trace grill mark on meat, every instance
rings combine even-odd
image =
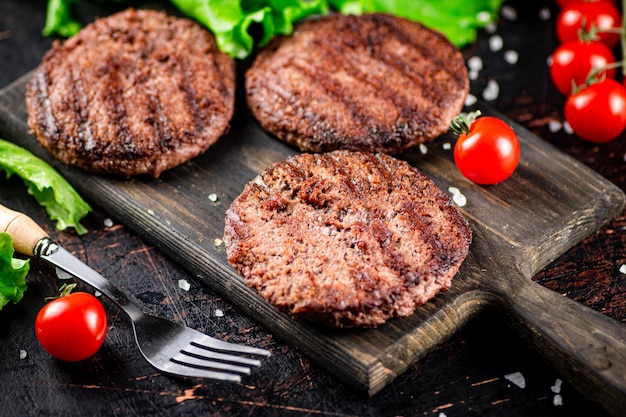
[[[36,89],[34,95],[38,98],[34,103],[35,108],[34,113],[39,115],[39,125],[42,126],[44,133],[47,137],[51,139],[55,137],[59,131],[52,109],[47,87],[49,80],[48,72],[42,71],[35,75],[35,81],[34,85]]]
[[[205,151],[227,131],[234,109],[235,61],[218,50],[214,36],[195,22],[151,10],[135,10],[131,8],[105,18],[100,18],[63,43],[59,42],[47,53],[27,88],[28,128],[50,152],[64,163],[93,171],[127,176],[147,174],[157,177],[165,170],[181,164]]]
[[[462,55],[442,35],[414,22],[388,15],[379,14],[351,16],[337,14],[314,20],[308,20],[296,26],[293,36],[277,39],[259,55],[246,74],[247,99],[252,112],[263,128],[304,151],[322,152],[338,149],[399,153],[426,141],[432,140],[447,130],[452,117],[461,110],[470,85]]]
[[[89,100],[85,91],[83,82],[80,71],[76,67],[72,67],[69,72],[73,94],[70,95],[73,100],[73,106],[74,108],[78,126],[78,137],[83,141],[85,150],[90,152],[96,146],[89,122],[88,121],[87,108]]]
[[[299,154],[269,168],[260,175],[263,180],[252,180],[226,212],[224,235],[228,260],[243,276],[247,284],[280,309],[302,318],[334,326],[371,326],[381,324],[391,317],[412,315],[416,305],[422,304],[439,292],[448,288],[468,250],[471,239],[471,229],[446,195],[421,173],[404,162],[383,154],[374,155],[349,151],[337,151],[324,154]],[[283,196],[291,208],[284,210]]]

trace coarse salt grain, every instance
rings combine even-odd
[[[517,10],[511,6],[507,5],[503,5],[501,9],[501,13],[502,17],[510,21],[513,21],[517,20]]]
[[[467,65],[470,70],[479,71],[483,69],[483,61],[481,57],[477,56],[473,56],[467,60]]]
[[[184,279],[180,279],[178,282],[178,284],[179,288],[185,291],[189,291],[190,287],[190,283],[186,280]]]
[[[502,49],[504,42],[503,43],[503,38],[499,35],[494,35],[489,38],[489,47],[492,52],[496,52]]]
[[[107,218],[103,221],[104,226],[108,228],[112,227],[114,224],[112,220],[113,219]]]
[[[619,272],[623,274],[626,274],[626,264],[622,264],[619,269]]]
[[[467,201],[466,197],[462,194],[455,194],[457,195],[453,195],[452,199],[455,204],[459,207],[463,207],[466,206],[467,202]]]
[[[520,388],[525,388],[526,384],[526,382],[524,376],[519,372],[513,372],[515,373],[508,374],[503,377]]]
[[[494,34],[497,30],[497,26],[496,22],[489,22],[485,28],[485,31],[490,34]]]
[[[506,52],[505,50],[503,57],[505,61],[506,62],[513,65],[517,63],[519,58],[519,55],[517,51],[513,50],[507,50]]]
[[[477,13],[476,17],[477,21],[484,23],[489,22],[491,19],[491,13],[488,11],[481,11]]]
[[[560,393],[562,384],[562,380],[561,379],[557,379],[556,378],[555,383],[552,387],[551,385],[551,391],[557,394]]]
[[[451,143],[447,142],[446,142],[442,144],[442,148],[445,150],[450,150],[452,147]]]
[[[213,193],[212,193],[208,195],[208,199],[212,202],[216,202],[218,201],[218,197],[217,194]]]
[[[553,405],[556,406],[562,406],[563,404],[563,400],[561,395],[559,394],[558,394],[554,396],[553,401]]]
[[[24,350],[20,350],[19,353],[19,358],[23,360],[24,359],[27,357],[27,352]]]
[[[563,121],[563,130],[568,134],[573,134],[574,132],[569,122],[565,121],[564,123]]]
[[[216,317],[223,317],[224,315],[224,314],[223,310],[219,309],[216,309],[214,314],[215,314]]]
[[[215,238],[213,241],[214,245],[217,246],[221,246],[223,244],[223,240],[219,238]]]
[[[477,71],[472,70],[468,71],[468,78],[473,81],[477,80],[479,77],[479,72]]]
[[[499,90],[499,85],[496,80],[491,79],[489,80],[488,80],[487,84],[482,94],[484,100],[489,101],[493,101],[497,99],[498,98],[500,89]]]
[[[101,297],[102,293],[101,292],[96,290],[94,293],[94,296],[97,297]]]
[[[427,154],[428,150],[427,146],[424,144],[420,144],[419,147],[420,152],[423,154]]]
[[[557,132],[562,129],[563,125],[560,121],[556,120],[551,120],[548,124],[548,128],[551,133],[553,133]]]
[[[474,105],[477,101],[477,97],[472,94],[468,94],[465,99],[464,104],[466,106],[470,106]],[[626,158],[626,155],[625,156]]]
[[[546,21],[550,19],[551,17],[551,10],[547,7],[541,7],[539,11],[539,18],[544,21]]]

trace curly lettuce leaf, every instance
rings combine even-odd
[[[477,30],[496,20],[503,0],[356,0],[329,0],[330,5],[341,13],[348,13],[357,14],[371,12],[382,12],[392,14],[419,22],[430,28],[441,32],[454,44],[458,47],[462,47],[472,43],[476,40]]]
[[[293,30],[293,25],[296,21],[313,14],[328,13],[327,0],[170,0],[174,5],[184,14],[198,21],[212,31],[216,38],[218,46],[222,52],[226,53],[233,57],[241,59],[246,58],[253,50],[255,46],[265,46],[275,35],[290,35]],[[262,29],[260,39],[256,40],[250,32],[252,24],[257,24]]]
[[[258,46],[265,46],[275,35],[288,35],[292,33],[294,23],[312,14],[327,14],[331,8],[346,14],[358,14],[368,12],[381,12],[390,13],[423,23],[424,25],[442,32],[455,46],[462,47],[475,41],[478,29],[497,19],[499,10],[503,0],[169,0],[184,14],[198,21],[214,33],[220,50],[235,58],[244,59]],[[71,5],[82,0],[49,0],[44,35],[59,34],[63,36],[69,36],[77,31],[80,26],[71,16]],[[250,32],[259,32],[257,37]]]
[[[0,139],[0,170],[4,171],[8,178],[15,174],[21,178],[27,187],[29,192],[46,210],[49,216],[56,224],[57,230],[64,230],[71,227],[75,229],[78,234],[83,234],[88,231],[80,222],[92,209],[65,179],[50,165],[25,149],[5,140]]]
[[[10,302],[17,303],[22,299],[23,295],[27,288],[26,279],[30,266],[29,259],[23,259],[13,258],[14,250],[11,237],[8,233],[1,232],[0,235],[0,310]]]

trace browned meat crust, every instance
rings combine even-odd
[[[417,305],[425,303],[441,290],[446,290],[468,252],[472,236],[468,223],[451,201],[433,182],[409,164],[382,153],[376,154],[348,151],[335,151],[324,154],[301,154],[274,165],[248,184],[226,213],[224,237],[228,260],[243,276],[246,283],[272,304],[297,317],[332,326],[344,327],[380,325],[390,318],[411,315]]]
[[[385,14],[369,14],[358,16],[336,14],[320,19],[307,21],[296,27],[293,36],[277,39],[259,54],[246,74],[246,86],[248,105],[262,127],[279,138],[305,151],[322,152],[337,149],[346,149],[393,153],[398,153],[432,139],[447,131],[450,121],[460,112],[469,89],[469,80],[462,55],[444,36],[411,21]]]
[[[44,58],[27,88],[28,125],[43,146],[64,163],[93,171],[125,175],[148,174],[157,177],[164,171],[178,165],[203,152],[227,131],[234,110],[235,64],[231,58],[219,52],[213,35],[191,20],[174,17],[158,11],[130,9],[96,21],[62,44],[57,41]]]

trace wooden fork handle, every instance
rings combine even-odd
[[[33,251],[38,241],[49,235],[32,219],[23,213],[12,210],[0,204],[0,232],[6,232],[12,237],[14,249],[18,252],[27,255],[33,256]]]

